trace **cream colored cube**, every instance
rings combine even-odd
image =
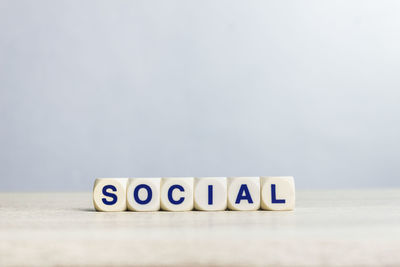
[[[259,177],[228,177],[228,208],[231,210],[245,211],[258,210],[260,207],[260,181]]]
[[[94,206],[97,211],[105,211],[109,212],[114,211],[124,211],[127,209],[126,196],[126,189],[128,178],[99,178],[95,180],[93,191],[93,200]]]
[[[161,178],[131,178],[128,180],[127,193],[127,204],[128,210],[135,211],[156,211],[160,210],[160,194]]]
[[[283,211],[284,210],[293,210],[295,207],[295,189],[294,178],[289,176],[285,176],[283,177],[261,177],[261,208],[265,210]]]
[[[201,178],[195,178],[194,183],[194,205],[196,210],[209,211],[216,211],[225,210],[227,207],[227,182],[226,177],[203,177]]]
[[[161,183],[161,209],[169,211],[189,211],[193,209],[194,193],[193,189],[194,177],[180,177],[178,178],[162,178]]]

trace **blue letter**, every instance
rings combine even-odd
[[[106,185],[105,187],[104,185],[102,192],[104,196],[111,197],[112,199],[113,200],[109,201],[105,198],[102,198],[103,203],[106,205],[114,205],[117,201],[117,195],[116,195],[112,193],[107,192],[107,189],[110,189],[115,192],[116,191],[117,191],[116,187],[112,185]]]
[[[239,190],[236,201],[234,202],[237,204],[239,204],[242,199],[247,199],[248,201],[248,203],[253,203],[250,193],[246,184],[242,184]],[[245,195],[242,194],[245,193]]]
[[[134,191],[134,198],[137,203],[142,205],[147,204],[151,201],[152,197],[152,192],[151,187],[145,184],[141,184],[137,186]],[[144,200],[142,200],[140,199],[138,194],[140,189],[142,189],[143,188],[147,190],[147,198]]]
[[[271,195],[272,199],[271,202],[274,203],[285,203],[285,199],[276,199],[276,186],[275,184],[271,184]]]
[[[174,189],[177,189],[181,191],[182,192],[184,192],[184,188],[180,185],[175,185],[177,184],[173,185],[169,188],[168,193],[168,198],[171,203],[176,205],[181,204],[184,200],[186,198],[182,197],[178,200],[174,200],[172,196],[172,193]]]
[[[208,205],[212,205],[213,203],[213,185],[208,185]]]

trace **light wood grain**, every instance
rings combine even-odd
[[[297,209],[291,212],[278,212],[264,211],[242,212],[227,211],[219,212],[159,212],[139,213],[135,212],[103,213],[94,211],[90,193],[41,193],[31,194],[0,193],[0,266],[17,265],[41,266],[48,265],[237,265],[316,266],[361,265],[387,265],[400,266],[400,190],[359,190],[357,191],[297,191]]]

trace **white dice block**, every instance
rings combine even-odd
[[[216,211],[225,210],[227,207],[227,182],[226,177],[203,177],[201,178],[195,178],[194,183],[194,205],[196,210],[209,211]]]
[[[194,177],[181,177],[179,178],[162,178],[161,183],[161,209],[168,211],[189,211],[193,209],[194,193],[193,189]]]
[[[99,178],[95,180],[93,191],[93,200],[94,206],[97,211],[124,211],[127,209],[126,198],[126,189],[128,178]]]
[[[127,204],[128,210],[135,211],[156,211],[160,210],[160,194],[161,178],[131,178],[128,180],[127,191]]]
[[[295,206],[295,186],[293,177],[286,176],[284,177],[261,177],[261,208],[265,210],[283,211],[284,210],[293,210]]]
[[[247,211],[258,210],[260,207],[260,181],[259,177],[228,177],[228,208],[231,210],[243,211]]]

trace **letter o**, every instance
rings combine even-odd
[[[147,204],[151,201],[152,197],[152,190],[150,186],[146,184],[141,184],[135,187],[137,188],[134,189],[134,193],[133,193],[135,201],[139,204],[143,205]],[[143,200],[142,201],[139,197],[139,191],[140,189],[144,189],[147,190],[147,198]]]

